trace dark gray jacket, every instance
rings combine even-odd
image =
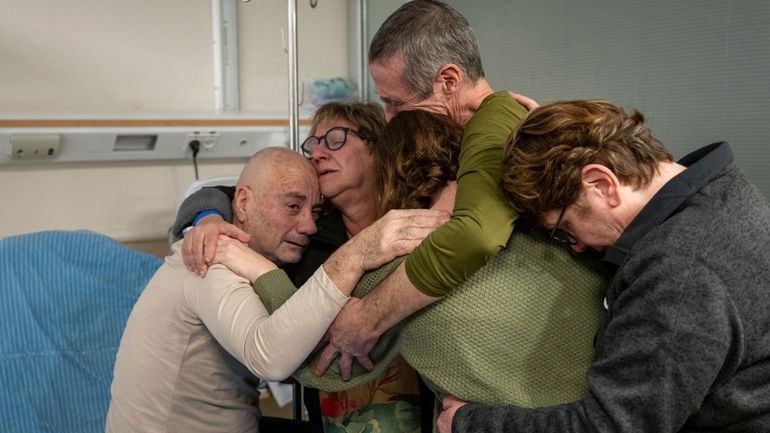
[[[607,292],[608,320],[597,338],[595,360],[588,372],[589,391],[581,401],[561,406],[537,409],[509,407],[492,408],[469,404],[455,413],[453,432],[770,432],[770,207],[764,197],[745,178],[732,161],[732,153],[727,143],[717,143],[690,154],[681,161],[688,169],[668,183],[639,214],[604,259],[618,268]]]

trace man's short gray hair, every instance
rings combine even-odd
[[[433,0],[413,0],[406,3],[389,16],[375,34],[370,45],[368,56],[370,63],[386,61],[400,54],[404,63],[404,78],[410,91],[421,99],[426,99],[432,95],[434,81],[439,70],[446,64],[456,64],[465,72],[467,81],[474,83],[485,76],[482,65],[476,38],[466,19],[454,9],[444,3]]]

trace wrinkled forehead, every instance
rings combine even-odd
[[[317,172],[309,161],[307,167],[297,168],[284,170],[279,176],[278,187],[274,190],[286,196],[302,196],[307,198],[312,201],[320,200],[320,193]]]

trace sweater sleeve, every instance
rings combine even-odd
[[[258,295],[270,315],[283,305],[297,290],[284,270],[278,269],[266,273],[256,279],[253,285],[254,292]],[[312,276],[309,280],[314,282],[325,281],[324,279],[313,279]]]
[[[182,230],[187,227],[191,226],[197,215],[201,212],[207,210],[215,210],[219,212],[227,222],[232,222],[232,200],[234,192],[234,187],[205,187],[186,198],[182,203],[177,213],[176,219],[172,227],[172,233],[175,239],[181,239],[182,235]]]
[[[187,301],[219,343],[254,374],[266,380],[281,380],[289,376],[305,359],[315,347],[348,298],[339,291],[321,268],[311,278],[315,283],[299,290],[270,315],[258,296],[255,296],[252,286],[247,280],[237,276],[221,265],[213,265],[205,279],[198,279],[196,287],[188,287],[185,291]]]
[[[405,269],[410,282],[423,293],[432,296],[442,296],[466,280],[505,246],[512,232],[516,215],[507,204],[499,186],[502,169],[502,150],[505,142],[515,126],[526,114],[526,110],[513,100],[507,92],[500,92],[487,97],[465,127],[459,160],[459,166],[455,206],[450,221],[440,227],[425,239],[406,260]]]

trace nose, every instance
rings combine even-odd
[[[385,118],[386,122],[388,122],[397,114],[399,110],[395,108],[392,104],[385,104],[384,109]]]
[[[312,148],[311,155],[311,161],[316,162],[322,159],[328,158],[328,153],[329,151],[325,144],[325,143],[320,142]]]
[[[570,246],[573,251],[577,253],[581,253],[585,251],[587,248],[587,246],[581,242],[577,241],[579,242],[575,244]]]
[[[317,227],[313,215],[312,210],[308,210],[302,213],[296,227],[296,231],[300,234],[309,236],[317,232]]]

